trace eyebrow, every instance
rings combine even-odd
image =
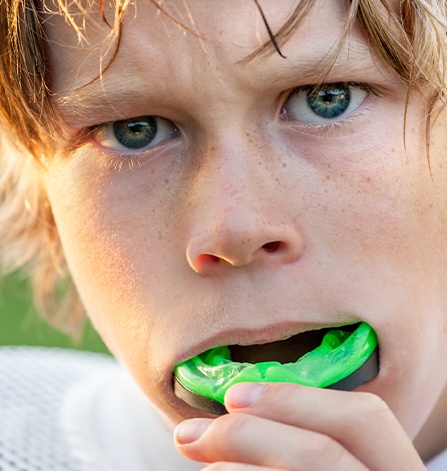
[[[264,83],[274,85],[283,82],[289,82],[298,81],[297,85],[317,85],[329,81],[331,82],[365,80],[365,76],[372,80],[375,74],[380,76],[389,75],[385,70],[384,66],[380,66],[378,58],[374,59],[370,50],[363,44],[356,43],[354,48],[352,43],[347,51],[343,49],[339,51],[317,54],[315,58],[311,57],[300,58],[292,62],[288,62],[283,59],[284,63],[280,77],[266,77]],[[335,58],[332,62],[333,54],[335,54]]]
[[[260,82],[265,89],[283,86],[291,89],[290,83],[296,86],[322,83],[326,80],[335,82],[348,81],[360,81],[378,74],[382,77],[390,74],[381,69],[367,46],[354,40],[347,50],[344,46],[337,54],[335,60],[326,77],[321,74],[332,53],[313,54],[313,57],[300,57],[294,60],[283,59],[278,56],[266,60],[276,60],[279,65],[277,73],[271,75],[271,66],[264,74],[262,67],[263,58],[258,64],[256,59],[247,65],[234,64],[242,70],[250,66],[260,67],[255,81]],[[61,116],[68,125],[74,128],[82,126],[88,121],[90,126],[106,122],[129,118],[129,111],[135,103],[152,102],[147,95],[147,76],[145,76],[145,87],[141,87],[141,83],[134,74],[118,75],[105,75],[104,77],[74,91],[58,97],[55,101],[56,106]],[[169,91],[160,92],[156,100],[157,105],[162,105],[164,98],[169,96]]]
[[[135,88],[129,87],[123,87],[112,85],[107,87],[107,92],[102,86],[99,90],[93,84],[79,89],[72,93],[60,97],[55,100],[56,106],[61,116],[68,125],[74,127],[78,127],[80,123],[91,122],[93,116],[95,121],[92,125],[114,120],[124,119],[126,116],[119,111],[127,106],[136,100],[143,99],[144,95]]]

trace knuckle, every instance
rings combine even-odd
[[[323,435],[318,435],[313,438],[310,444],[303,449],[304,456],[300,457],[302,463],[304,463],[308,466],[315,466],[315,462],[321,462],[333,469],[340,469],[336,466],[342,461],[345,450],[338,442],[327,436]]]
[[[320,455],[324,461],[326,463],[330,464],[332,469],[339,469],[337,465],[342,461],[345,451],[343,447],[337,442],[334,440],[330,439],[325,442],[320,450]]]
[[[393,424],[394,417],[385,401],[375,394],[367,392],[353,392],[353,402],[351,403],[353,414],[351,414],[352,425],[357,424],[357,429],[366,425],[371,428],[383,429]],[[350,427],[351,433],[355,433],[356,427]]]
[[[219,423],[219,427],[227,432],[234,432],[243,429],[249,425],[251,418],[251,416],[247,414],[226,414],[216,419],[216,423]]]
[[[357,411],[358,413],[368,417],[375,417],[375,416],[389,413],[389,408],[383,399],[376,395],[372,393],[366,392],[356,393],[357,405]]]
[[[220,438],[219,448],[228,451],[227,448],[231,450],[237,449],[237,444],[242,436],[249,434],[250,428],[253,427],[253,418],[246,414],[228,414],[220,417],[215,420],[215,426]]]

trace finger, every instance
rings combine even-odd
[[[228,392],[226,398],[226,407],[232,413],[247,413],[292,426],[309,430],[330,437],[341,444],[369,468],[383,470],[394,470],[396,461],[401,465],[399,469],[414,470],[425,469],[420,458],[402,427],[383,400],[373,394],[361,392],[349,392],[310,388],[288,383],[271,383],[265,384],[244,383],[233,386]]]
[[[351,471],[367,471],[366,467],[361,464],[358,459],[344,449],[340,444],[328,437],[315,432],[301,429],[248,414],[229,414],[213,420],[207,419],[194,419],[183,422],[176,430],[175,439],[177,448],[182,454],[191,459],[208,463],[219,462],[223,461],[241,463],[282,470],[301,471],[332,471],[336,470]]]

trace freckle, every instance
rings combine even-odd
[[[165,179],[164,181],[167,186],[169,183],[169,179]]]
[[[282,166],[284,167],[282,168],[284,168],[288,167],[287,166],[286,162],[285,164],[284,162]]]

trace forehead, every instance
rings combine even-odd
[[[286,88],[306,83],[312,83],[327,58],[334,50],[346,21],[348,3],[340,0],[316,0],[310,11],[281,49],[287,60],[274,53],[265,58],[256,58],[248,62],[242,61],[269,40],[267,30],[255,2],[236,0],[173,0],[163,4],[166,15],[149,0],[138,0],[128,5],[122,23],[122,34],[117,55],[111,63],[115,48],[114,36],[109,25],[113,25],[114,5],[105,5],[105,22],[101,17],[99,5],[95,3],[84,5],[84,13],[74,6],[70,12],[75,28],[55,5],[51,5],[45,19],[46,32],[49,39],[49,48],[51,88],[60,104],[78,105],[78,111],[88,101],[90,106],[95,106],[95,100],[115,102],[115,95],[119,95],[121,104],[129,98],[144,97],[153,90],[160,102],[168,103],[179,89],[192,94],[200,89],[205,96],[208,82],[219,83],[227,95],[221,99],[229,100],[231,87],[250,89],[280,85]],[[333,80],[347,78],[343,75],[348,64],[351,69],[349,80],[355,81],[357,72],[377,68],[377,60],[371,60],[371,53],[360,31],[354,29],[340,52],[334,71]],[[263,11],[273,32],[278,32],[298,5],[296,0],[263,1]],[[99,80],[95,80],[109,62],[110,66]],[[96,116],[97,120],[109,118],[105,116]],[[72,107],[70,117],[77,113]],[[216,94],[215,84],[212,93]]]
[[[130,51],[136,56],[149,53],[148,60],[154,59],[158,56],[176,55],[183,56],[185,52],[201,53],[209,59],[216,58],[222,61],[236,63],[250,54],[268,40],[267,30],[257,7],[255,1],[228,0],[224,2],[217,0],[187,0],[163,2],[164,14],[151,0],[138,0],[127,5],[124,17],[122,42],[127,56]],[[104,5],[104,20],[102,19],[99,5],[95,2],[82,4],[78,2],[72,2],[66,12],[61,10],[55,3],[46,4],[45,29],[51,45],[50,51],[56,51],[53,60],[62,60],[64,56],[71,53],[73,59],[77,59],[72,65],[73,69],[81,65],[85,66],[96,59],[112,53],[113,45],[113,33],[109,25],[113,25],[116,6],[109,3]],[[320,0],[315,2],[301,1],[301,3],[315,3],[309,16],[296,34],[300,36],[302,40],[333,45],[346,14],[345,2],[337,0]],[[297,0],[277,0],[263,3],[262,8],[273,32],[277,32],[297,6]],[[67,49],[61,54],[63,46]],[[328,24],[333,26],[328,30]]]

